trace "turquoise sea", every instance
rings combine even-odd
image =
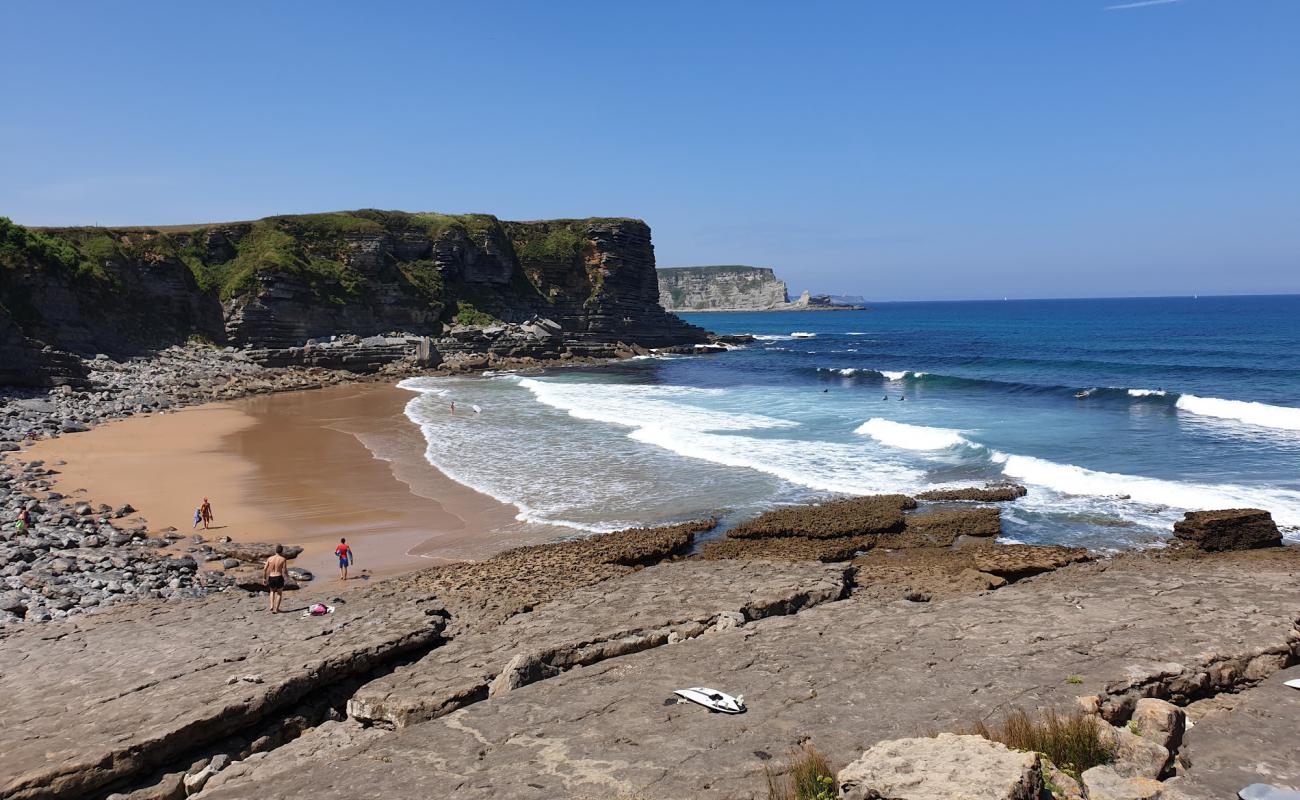
[[[1005,538],[1029,542],[1059,542],[1103,548],[1152,545],[1162,541],[1185,509],[1264,507],[1295,536],[1300,527],[1300,296],[886,303],[858,312],[698,313],[684,318],[719,333],[750,333],[757,342],[718,355],[644,357],[610,366],[469,378],[420,378],[403,383],[413,394],[406,413],[429,441],[428,460],[453,478],[518,507],[521,521],[596,531],[718,514],[728,523],[776,505],[841,495],[901,492],[1010,479],[1028,486],[1029,495],[1004,508]],[[449,401],[481,413],[449,415]]]

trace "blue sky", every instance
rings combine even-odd
[[[5,97],[0,113],[0,213],[26,224],[169,224],[364,207],[491,213],[510,220],[611,214],[642,217],[653,227],[660,266],[741,262],[775,267],[792,288],[863,294],[875,300],[1300,292],[1300,3],[1293,0],[1181,0],[1131,5],[1120,0],[571,3],[95,2],[9,0],[3,8]]]

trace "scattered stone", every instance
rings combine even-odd
[[[1102,765],[1084,771],[1081,776],[1088,800],[1164,800],[1165,786],[1160,781],[1144,777],[1133,777],[1123,776],[1110,766]]]

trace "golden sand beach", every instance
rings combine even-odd
[[[170,526],[189,533],[195,509],[206,496],[214,506],[215,524],[204,536],[302,545],[306,550],[294,563],[329,581],[336,575],[332,548],[345,536],[357,556],[352,576],[378,578],[450,561],[480,559],[506,548],[564,536],[567,531],[515,522],[515,509],[444,477],[424,459],[425,440],[402,411],[411,394],[388,384],[352,384],[311,391],[265,395],[115,421],[86,432],[39,442],[24,452],[25,459],[43,459],[57,471],[54,488],[68,496],[117,507],[130,502],[155,532]]]

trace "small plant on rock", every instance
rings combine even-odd
[[[1102,739],[1102,720],[1081,710],[1064,715],[1050,709],[1035,719],[1021,709],[1013,709],[1000,721],[991,726],[981,721],[961,728],[958,733],[979,735],[1014,749],[1039,753],[1057,765],[1061,770],[1077,780],[1081,773],[1094,766],[1112,762],[1115,757],[1114,745]]]
[[[764,767],[769,800],[837,800],[838,790],[835,775],[826,757],[810,744],[806,744],[791,751],[789,774],[779,774],[769,766]]]

